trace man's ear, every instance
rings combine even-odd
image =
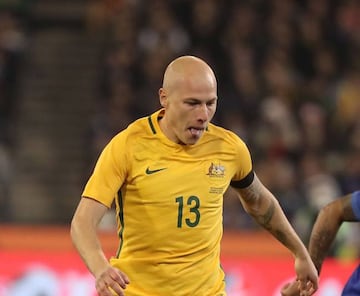
[[[166,92],[164,88],[160,88],[159,91],[159,96],[160,104],[164,109],[167,105],[167,96]]]

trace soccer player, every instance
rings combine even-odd
[[[243,207],[256,221],[289,249],[295,258],[295,269],[302,295],[312,295],[319,285],[316,269],[304,245],[286,218],[277,200],[264,186],[253,171],[250,153],[244,142],[232,132],[210,123],[217,106],[217,83],[214,73],[208,64],[199,58],[191,56],[182,56],[171,62],[165,70],[162,86],[159,90],[160,110],[146,117],[138,119],[114,137],[104,148],[86,185],[71,224],[71,235],[74,244],[88,268],[95,278],[97,291],[100,296],[120,295],[135,296],[160,296],[179,295],[204,296],[225,295],[225,276],[220,264],[220,243],[223,231],[222,220],[223,195],[229,185],[236,189]],[[107,262],[96,233],[97,225],[114,200],[117,211],[118,232],[120,243],[117,254]]]
[[[331,202],[321,209],[317,217],[310,236],[309,247],[309,253],[317,269],[319,274],[324,260],[326,257],[340,227],[344,221],[352,222],[356,221],[360,221],[360,191],[355,191]],[[355,270],[347,282],[341,295],[344,296],[353,296],[360,295],[360,264]],[[296,283],[291,283],[284,286],[282,290],[282,296],[296,296],[300,295],[296,287]]]

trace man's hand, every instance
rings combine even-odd
[[[300,296],[310,296],[314,294],[318,288],[318,274],[316,269],[310,257],[301,258],[297,257],[295,261],[295,269],[297,276],[296,282],[298,286]]]
[[[119,270],[111,266],[110,266],[101,273],[96,277],[96,289],[99,295],[100,296],[114,296],[112,295],[124,296],[123,290],[126,289],[126,285],[130,283],[130,282],[126,274]]]
[[[282,288],[281,291],[281,296],[300,296],[300,293],[299,286],[298,282],[294,281],[293,282],[285,284]]]

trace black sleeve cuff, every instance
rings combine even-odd
[[[254,171],[250,171],[248,175],[244,178],[242,180],[232,181],[230,183],[231,186],[235,188],[240,188],[240,189],[248,187],[253,182],[254,178]]]

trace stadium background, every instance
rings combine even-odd
[[[2,224],[0,235],[0,296],[17,295],[14,289],[30,265],[43,266],[51,269],[57,279],[69,286],[45,295],[72,295],[70,289],[80,289],[74,284],[77,273],[88,276],[74,256],[67,233],[67,228],[85,182],[100,150],[111,137],[135,118],[148,114],[159,107],[156,95],[168,60],[182,54],[193,54],[204,58],[214,67],[219,83],[219,104],[215,122],[233,130],[247,142],[253,155],[255,169],[263,181],[278,198],[291,222],[306,243],[316,211],[324,204],[342,194],[359,189],[360,169],[360,26],[360,3],[355,0],[338,1],[334,0],[303,1],[297,0],[250,0],[246,1],[186,0],[90,0],[0,0],[0,220]],[[281,246],[270,239],[248,218],[230,190],[225,197],[224,220],[224,262],[229,262],[229,283],[244,295],[256,295],[254,284],[241,276],[242,272],[255,278],[260,275],[264,284],[273,281],[278,285],[292,274],[291,259]],[[359,249],[359,225],[343,226],[331,253],[335,261],[329,261],[329,283],[318,295],[338,295],[335,286],[341,284],[357,260]],[[101,226],[105,233],[111,233],[115,227],[111,210]],[[275,270],[284,272],[282,278],[272,279]],[[255,256],[252,252],[255,246],[264,246]],[[55,244],[49,243],[52,233],[57,234]],[[276,257],[269,248],[280,253]]]

